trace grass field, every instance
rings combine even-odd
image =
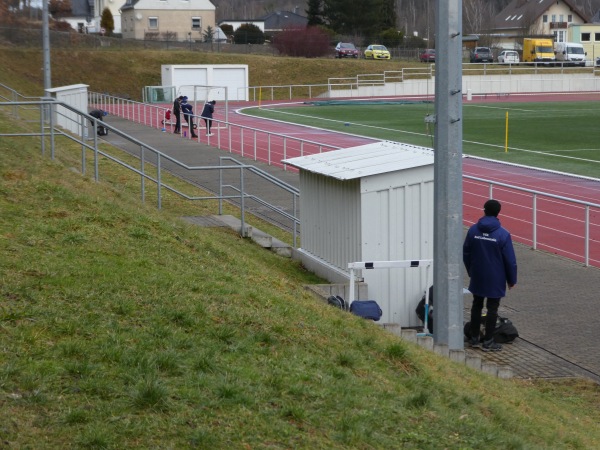
[[[600,121],[600,104],[596,102],[564,102],[463,104],[463,153],[477,156],[593,177],[600,177],[600,129],[597,125]],[[372,102],[345,104],[334,105],[313,103],[297,107],[265,106],[245,111],[253,115],[339,131],[386,140],[390,140],[430,147],[434,146],[434,126],[426,124],[425,117],[436,112],[433,102],[401,103]],[[506,139],[508,112],[508,142]]]

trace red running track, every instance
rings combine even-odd
[[[494,186],[491,194],[503,204],[501,219],[503,226],[510,230],[515,241],[584,263],[586,252],[586,232],[589,236],[588,263],[593,266],[600,267],[600,208],[581,205],[537,194],[535,201],[533,194],[504,187]],[[242,114],[236,108],[255,106],[249,102],[235,103],[230,102],[229,127],[219,127],[221,121],[226,119],[216,110],[213,136],[207,137],[200,126],[198,141],[208,143],[221,149],[289,170],[295,170],[280,163],[284,159],[343,148],[365,145],[377,140],[353,135],[259,118]],[[463,161],[463,174],[517,187],[600,205],[600,180],[581,177],[467,157]],[[482,205],[490,195],[490,185],[465,178],[463,182],[463,213],[465,226],[475,223],[482,213]],[[160,122],[168,105],[120,105],[114,109],[104,106],[110,113],[158,128],[163,126]],[[537,96],[529,94],[498,98],[497,101],[557,101],[557,96],[546,94]],[[559,95],[558,100],[590,100],[590,94],[583,95]],[[473,100],[490,102],[490,98]],[[536,214],[534,227],[534,200]],[[298,101],[295,106],[303,104]]]

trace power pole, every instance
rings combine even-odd
[[[463,310],[462,243],[463,235],[462,210],[462,0],[437,0],[436,28],[435,103],[435,132],[434,147],[435,151],[434,174],[434,292],[435,299],[434,318],[434,339],[436,343],[448,345],[449,349],[464,349],[463,326]]]

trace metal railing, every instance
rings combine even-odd
[[[213,118],[212,136],[204,136],[198,133],[197,141],[202,142],[232,153],[237,153],[245,157],[289,170],[288,166],[279,161],[286,159],[334,150],[340,147],[296,137],[291,137],[285,134],[267,131],[252,127]],[[105,94],[89,92],[88,97],[89,104],[107,111],[112,114],[140,124],[165,131],[165,112],[170,109],[170,105],[145,104],[140,102],[120,98]],[[198,126],[202,117],[198,115],[191,115]],[[182,118],[182,134],[186,123]]]
[[[490,199],[495,188],[512,189],[512,192],[521,192],[529,195],[533,206],[515,205],[521,208],[531,208],[531,216],[523,227],[523,218],[510,224],[511,230],[519,241],[530,245],[535,249],[542,248],[582,262],[586,265],[600,266],[600,256],[592,256],[600,253],[600,213],[592,216],[589,211],[596,211],[600,205],[522,188],[490,180],[480,179],[464,175],[465,191],[468,195],[468,182],[484,183],[489,187],[483,195]],[[240,155],[285,168],[279,161],[288,157],[308,155],[336,149],[337,147],[323,145],[313,141],[308,141],[250,127],[222,122],[223,128],[217,131],[215,140],[207,139],[207,143]],[[538,203],[540,197],[562,201],[585,210],[582,216],[576,217],[581,212],[575,209],[569,210],[568,220],[583,223],[583,230],[580,234],[577,229],[571,232],[558,230],[548,234],[548,230],[553,230],[554,217],[544,212],[540,214]],[[119,100],[114,102],[117,111],[125,112],[131,119],[143,123],[143,108],[135,102]],[[582,242],[581,251],[574,251],[570,249],[573,239]],[[514,203],[514,198],[507,196],[503,203]],[[145,124],[156,127],[156,121],[147,120]],[[482,202],[478,201],[475,207],[479,213]],[[599,246],[598,251],[591,252],[592,247]],[[124,107],[126,103],[134,106]],[[145,117],[154,116],[146,113]],[[470,207],[465,203],[465,210]],[[540,230],[544,231],[540,238]],[[504,217],[504,221],[510,218]],[[294,146],[289,145],[293,142]]]
[[[517,209],[523,214],[518,217],[503,215],[503,222],[519,242],[530,244],[533,250],[544,249],[577,260],[582,260],[585,266],[600,266],[600,204],[575,199],[472,176],[463,175],[463,197],[473,196],[477,198],[495,198],[501,200],[503,204],[511,205],[511,209]],[[480,214],[482,201],[478,200],[473,207],[464,202],[463,208],[473,208]],[[575,241],[581,246],[581,252],[573,252]],[[594,244],[594,258],[591,257],[591,244]]]
[[[219,200],[219,214],[222,214],[223,202],[226,200],[233,204],[239,204],[241,212],[241,233],[245,233],[245,214],[247,210],[245,203],[250,200],[259,203],[262,207],[292,223],[293,243],[296,247],[299,233],[298,204],[299,192],[296,188],[280,181],[268,173],[256,167],[242,163],[230,157],[221,157],[219,166],[189,166],[102,121],[102,126],[139,148],[137,156],[140,166],[135,166],[121,158],[103,149],[96,133],[88,133],[88,122],[94,131],[100,122],[95,118],[67,104],[46,98],[33,101],[20,101],[0,102],[0,112],[6,111],[14,117],[21,117],[23,108],[27,109],[26,115],[32,119],[28,122],[37,123],[34,129],[26,132],[9,132],[0,129],[0,137],[39,137],[41,142],[41,152],[44,156],[49,145],[51,159],[55,159],[57,148],[56,142],[58,138],[64,138],[81,145],[81,173],[85,174],[90,164],[93,168],[95,182],[101,179],[99,159],[104,159],[116,164],[132,172],[139,177],[141,202],[145,202],[147,181],[156,186],[156,207],[162,209],[163,191],[168,191],[189,201],[206,200]],[[163,172],[174,174],[173,167],[194,173],[201,171],[219,171],[218,194],[206,195],[207,189],[188,182],[186,186],[196,188],[201,191],[200,195],[191,195],[166,182]],[[273,187],[283,190],[291,195],[292,211],[287,212],[278,205],[273,205],[257,196],[248,193],[244,182],[245,172],[253,174]],[[63,127],[57,125],[62,121],[75,121],[81,133],[66,132]],[[238,186],[226,181],[223,173],[232,171],[239,173]],[[64,108],[70,115],[62,114],[60,108]],[[234,190],[232,195],[224,194],[228,190]],[[226,160],[232,162],[228,166],[222,163]],[[148,170],[147,161],[151,164],[153,169]],[[92,155],[92,162],[88,162],[88,155]]]

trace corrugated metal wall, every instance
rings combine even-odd
[[[338,268],[347,271],[347,263],[354,261],[359,261],[361,252],[361,226],[360,179],[341,181],[330,177],[301,170],[300,175],[301,248],[306,251],[328,262]]]
[[[433,166],[424,166],[395,173],[373,176],[362,180],[362,261],[412,260],[433,258],[433,209],[434,201]],[[377,301],[383,309],[382,323],[396,323],[402,326],[415,326],[420,324],[414,310],[425,289],[425,268],[411,268],[409,269],[384,269],[363,271],[364,280],[368,285],[369,297]],[[433,271],[430,269],[428,282],[432,283]]]

